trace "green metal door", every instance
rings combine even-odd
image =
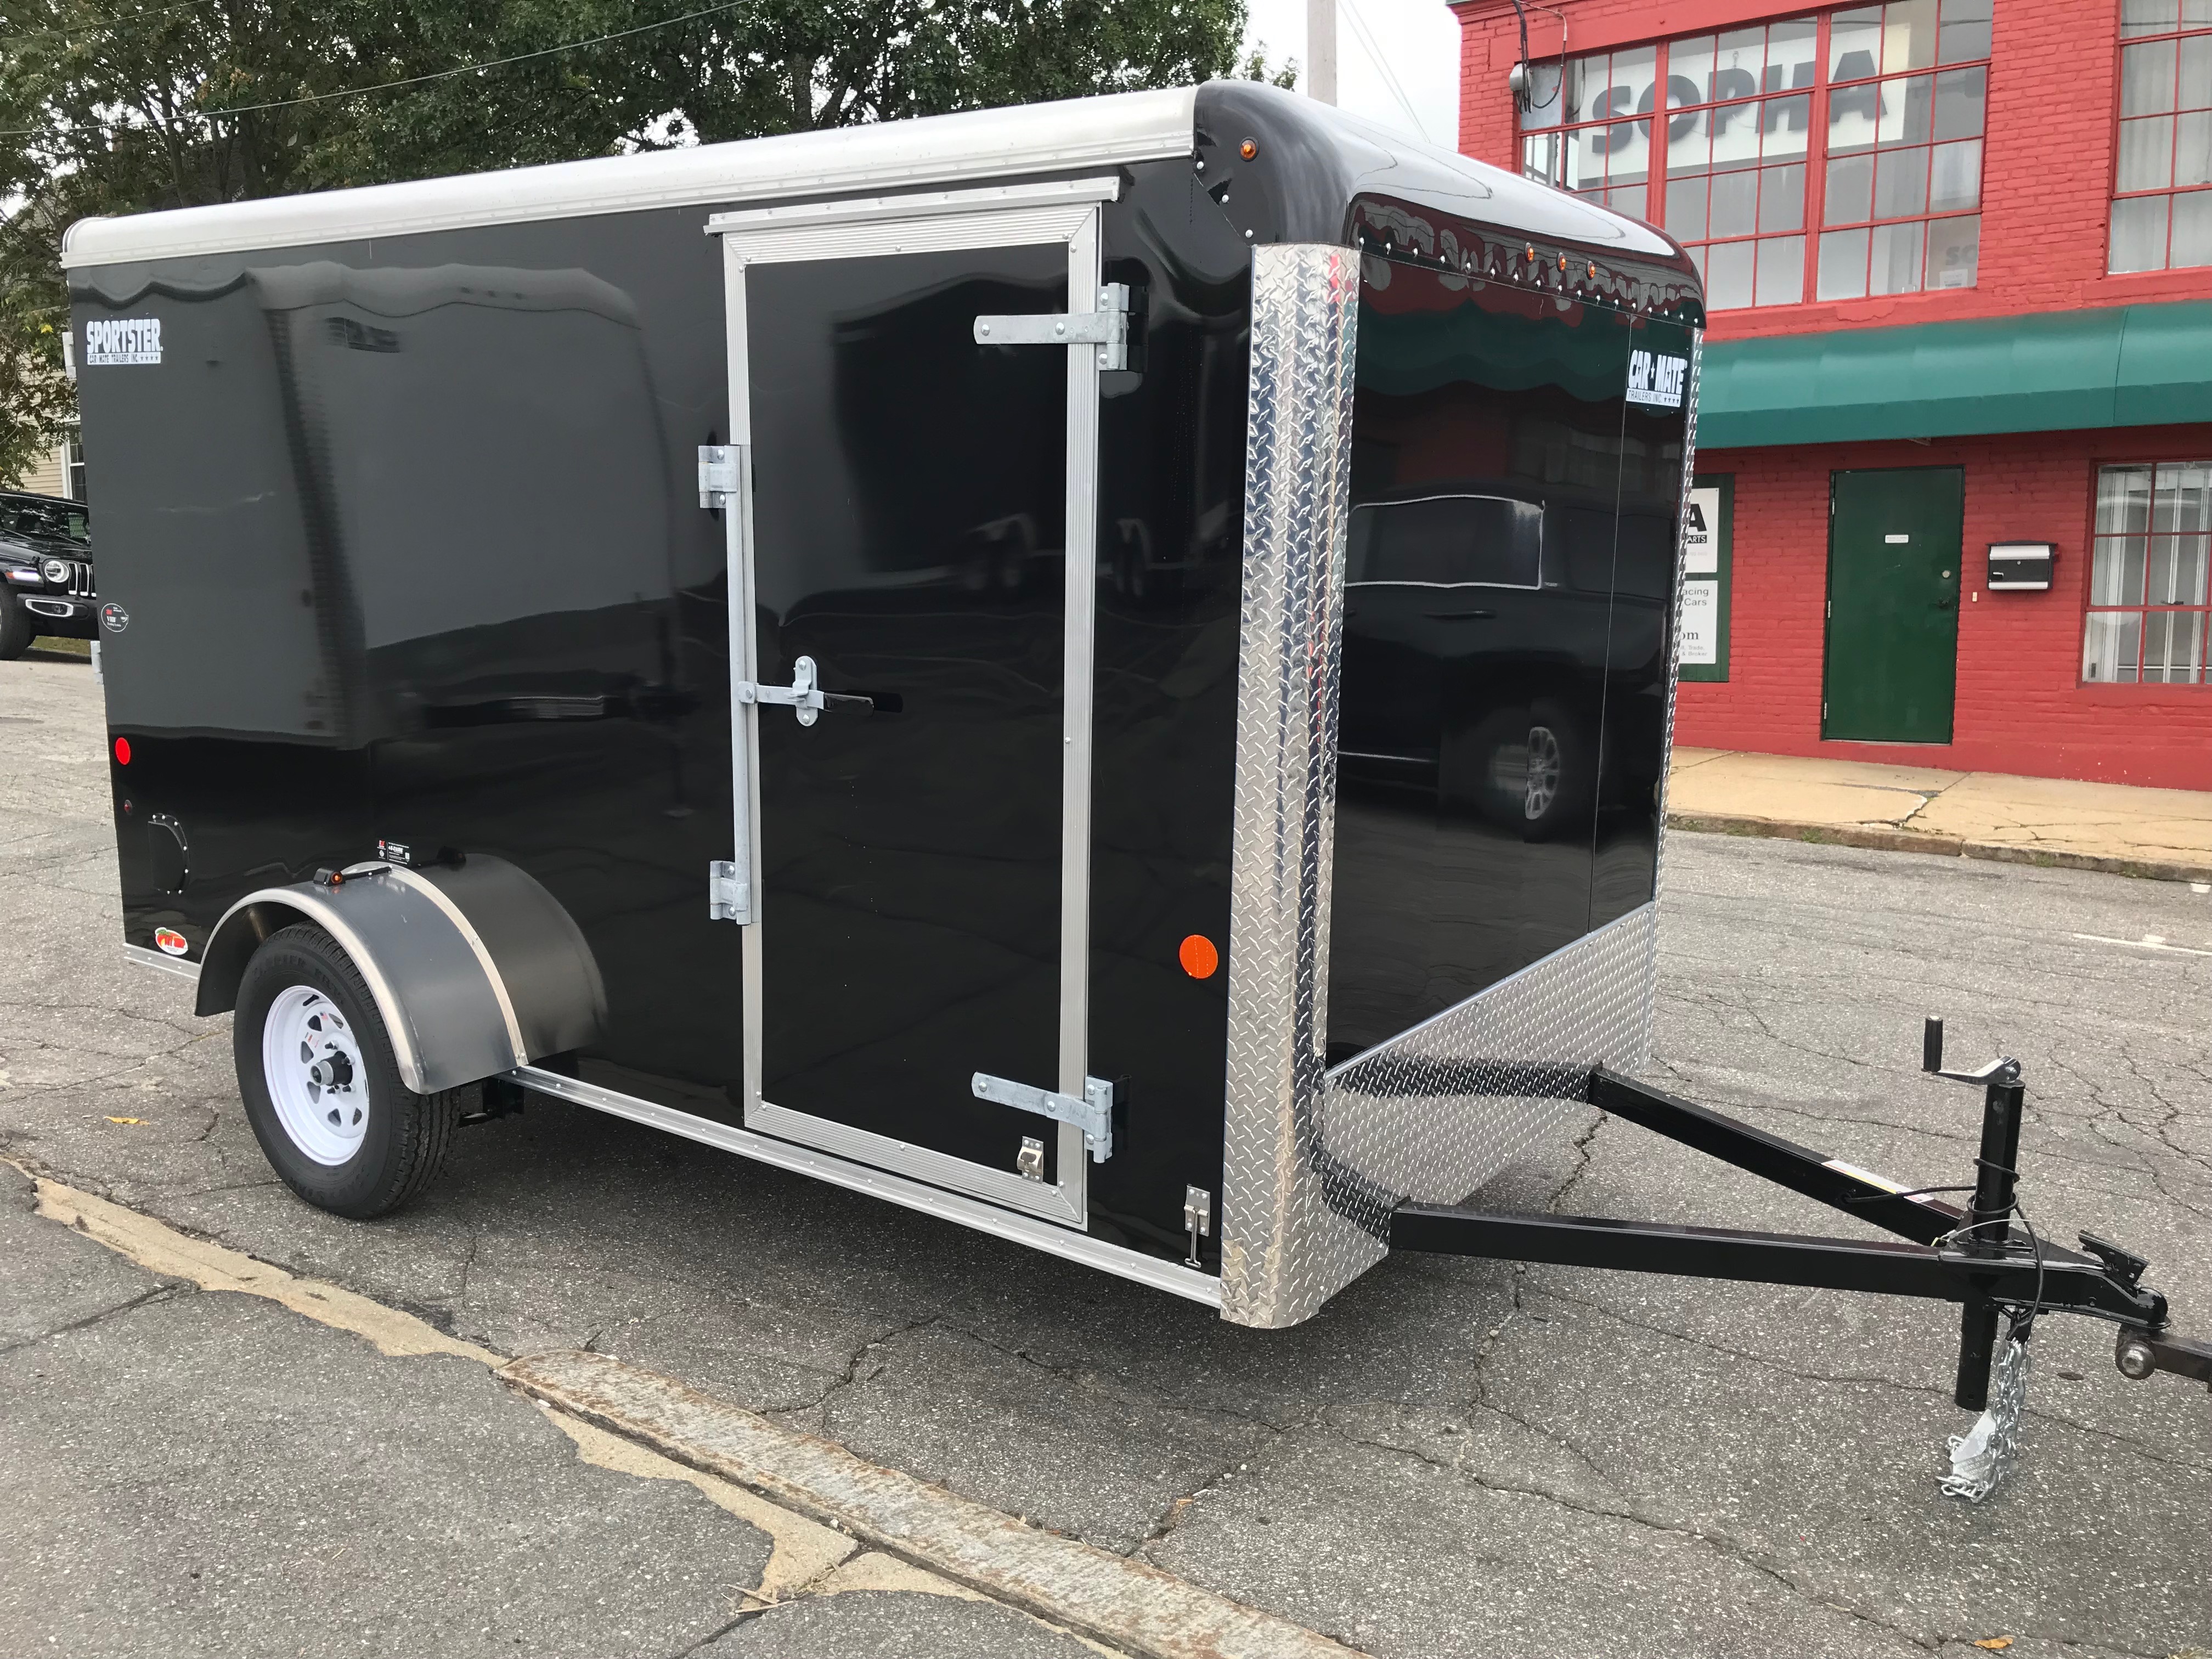
[[[1833,474],[1822,736],[1829,739],[1947,744],[1952,739],[1963,517],[1963,471],[1955,467],[1840,471]]]

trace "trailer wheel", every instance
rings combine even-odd
[[[405,1203],[429,1182],[442,1163],[469,1089],[416,1095],[402,1083],[386,1029],[362,975],[347,954],[319,928],[301,925],[275,932],[257,951],[242,975],[234,1021],[234,1058],[249,1122],[271,1167],[297,1195],[319,1208],[357,1219],[380,1216]]]
[[[36,635],[30,615],[13,592],[0,587],[0,661],[19,659],[30,646]]]
[[[1525,788],[1521,801],[1521,830],[1526,841],[1544,841],[1584,826],[1595,796],[1595,765],[1582,726],[1561,703],[1543,697],[1531,704],[1526,742],[1528,757]]]

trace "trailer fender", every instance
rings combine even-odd
[[[233,1010],[247,963],[262,941],[283,927],[306,922],[323,928],[346,951],[367,983],[390,1036],[402,1079],[413,1092],[426,1093],[461,1086],[595,1042],[605,1028],[603,982],[587,942],[558,901],[529,874],[504,860],[477,854],[453,863],[418,869],[380,863],[354,866],[337,877],[260,890],[237,901],[220,921],[202,955],[196,1012],[202,1017]]]

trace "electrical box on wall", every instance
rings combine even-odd
[[[2046,591],[2051,586],[2055,553],[2051,543],[2010,542],[1990,544],[1987,585],[1991,591]]]

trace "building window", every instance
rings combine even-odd
[[[2207,629],[2207,570],[2212,553],[2212,462],[2109,466],[2100,471],[2081,677],[2086,682],[2203,684]]]
[[[2212,9],[2201,0],[2123,0],[2119,116],[2108,264],[2114,274],[2212,264]]]
[[[1990,35],[1990,0],[1898,0],[1533,66],[1530,107],[1521,114],[1523,173],[1666,228],[1689,247],[1703,274],[1711,311],[1973,286],[1978,269],[1981,167]],[[1656,154],[1652,126],[1664,87],[1663,154]]]
[[[87,501],[85,462],[80,431],[73,428],[64,439],[62,447],[62,492],[70,499],[79,501]]]

